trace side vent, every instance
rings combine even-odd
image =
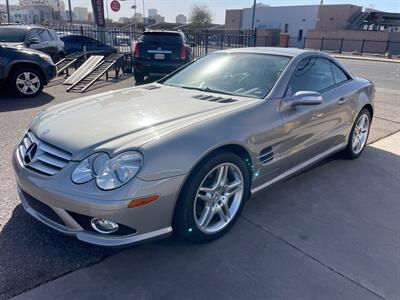
[[[216,97],[212,95],[207,95],[202,94],[194,96],[193,97],[193,98],[206,101],[221,103],[227,103],[236,102],[237,100],[230,98]]]
[[[259,161],[263,164],[264,164],[273,160],[274,156],[274,151],[273,153],[272,147],[268,147],[264,149],[260,152]]]

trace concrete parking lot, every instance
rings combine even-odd
[[[0,299],[18,295],[21,299],[90,298],[150,299],[154,298],[195,299],[213,298],[296,299],[400,299],[400,263],[400,155],[398,151],[400,147],[400,130],[400,64],[393,63],[341,60],[354,74],[375,80],[377,87],[375,116],[369,141],[370,145],[359,160],[348,161],[335,157],[328,159],[316,167],[256,195],[248,202],[242,217],[230,233],[219,240],[209,244],[192,245],[176,237],[127,249],[106,249],[85,244],[57,233],[36,222],[24,212],[18,200],[10,160],[12,148],[17,143],[30,119],[38,112],[49,106],[76,98],[82,95],[65,93],[65,88],[53,82],[37,99],[22,100],[14,99],[0,91],[0,183]],[[100,86],[86,94],[90,94],[130,86],[134,82],[129,78],[115,84]]]

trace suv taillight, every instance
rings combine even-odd
[[[135,45],[134,53],[134,57],[137,58],[141,57],[140,56],[140,44],[137,42]]]
[[[183,45],[181,47],[181,59],[184,60],[186,59],[187,51],[186,47],[187,46]]]

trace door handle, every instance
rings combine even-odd
[[[338,100],[338,104],[341,105],[345,103],[346,101],[347,103],[347,98],[343,97]]]

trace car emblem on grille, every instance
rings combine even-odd
[[[23,158],[25,164],[27,165],[31,164],[34,160],[34,159],[37,152],[38,146],[39,145],[35,142],[31,144],[26,151]]]

